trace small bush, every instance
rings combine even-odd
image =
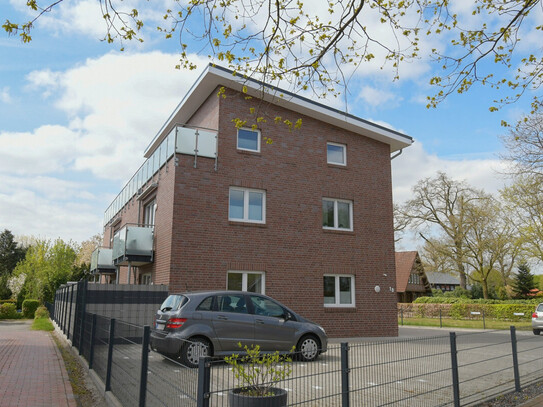
[[[0,300],[0,305],[2,304],[11,303],[16,304],[16,301],[12,299],[3,299],[5,300]]]
[[[0,304],[0,319],[18,319],[22,317],[21,313],[17,313],[16,306],[13,302],[9,303]]]
[[[29,318],[33,319],[36,311],[40,303],[38,300],[28,299],[23,301],[22,305],[22,309],[24,318]]]
[[[41,306],[37,308],[35,314],[35,319],[49,318],[49,313],[46,307],[45,306]]]

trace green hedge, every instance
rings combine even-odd
[[[33,319],[36,311],[40,304],[39,300],[29,299],[27,299],[23,301],[22,306],[23,315],[25,318],[29,318]]]
[[[441,317],[445,318],[460,319],[477,319],[481,318],[484,311],[485,318],[492,319],[516,321],[526,320],[530,320],[535,308],[535,304],[476,304],[464,303],[442,304],[436,304],[398,303],[398,311],[402,310],[404,317],[433,318],[439,318],[441,311]],[[524,313],[524,316],[516,316],[515,313]],[[479,315],[473,315],[472,312],[477,312],[482,313]]]
[[[11,303],[16,304],[16,300],[10,299],[6,299],[4,300],[0,300],[0,305],[2,304]]]
[[[16,304],[12,302],[1,304],[0,305],[0,319],[18,319],[22,318],[22,314],[17,312],[16,308]]]
[[[543,302],[543,298],[537,297],[532,299],[512,300],[479,299],[474,299],[454,297],[419,297],[412,303],[419,304],[528,304],[535,305]]]

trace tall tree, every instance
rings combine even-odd
[[[402,213],[409,218],[413,227],[420,228],[419,234],[425,241],[430,242],[431,236],[427,236],[426,232],[432,233],[436,230],[443,233],[446,237],[447,243],[450,247],[450,256],[455,265],[455,270],[459,276],[461,288],[466,288],[465,251],[465,240],[467,235],[472,227],[471,218],[467,216],[469,208],[476,205],[483,193],[477,190],[463,182],[453,181],[444,172],[440,172],[433,178],[427,178],[420,181],[413,187],[412,192],[413,197],[402,206]]]
[[[167,38],[178,38],[180,49],[180,66],[195,69],[194,54],[207,54],[211,61],[223,64],[243,75],[269,82],[291,83],[292,91],[311,90],[318,95],[339,93],[347,89],[352,72],[377,59],[381,67],[391,67],[393,79],[399,78],[399,66],[427,55],[434,59],[444,74],[432,77],[430,83],[438,87],[436,94],[428,98],[430,106],[434,106],[453,92],[466,92],[476,83],[508,90],[507,96],[496,99],[492,111],[503,104],[517,100],[529,89],[539,89],[542,82],[543,57],[540,48],[534,47],[539,52],[528,52],[518,45],[525,32],[541,32],[543,27],[537,19],[542,0],[474,0],[460,9],[451,2],[439,0],[341,0],[306,3],[292,0],[256,0],[249,2],[241,0],[194,0],[186,2],[172,0],[163,4],[163,21],[158,30]],[[154,19],[157,13],[156,6],[141,4],[138,10],[120,0],[100,0],[104,24],[104,40],[111,43],[119,39],[121,50],[125,41],[141,41],[155,29]],[[19,35],[23,42],[31,41],[31,31],[40,17],[66,5],[70,0],[47,0],[38,5],[38,0],[30,0],[26,3],[33,13],[32,20],[25,22],[4,21],[3,29],[10,34]],[[539,95],[532,95],[533,111],[539,106]],[[435,36],[448,38],[439,46]],[[425,36],[429,36],[432,47],[425,43]],[[497,64],[495,69],[488,69],[491,63]]]
[[[528,265],[523,261],[518,267],[513,286],[513,290],[518,297],[526,298],[531,289],[536,288],[533,276]]]
[[[527,256],[543,261],[543,177],[534,175],[526,176],[517,176],[514,184],[501,190],[502,196],[509,208],[515,215],[516,225],[522,240],[522,246]]]
[[[8,285],[8,281],[18,262],[25,258],[25,249],[21,247],[15,240],[13,235],[10,230],[5,229],[0,235],[0,299],[8,299],[11,295]]]

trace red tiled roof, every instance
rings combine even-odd
[[[405,252],[395,252],[396,270],[396,292],[405,292],[407,287],[408,281],[416,259],[418,251],[409,251]]]

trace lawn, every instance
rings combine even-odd
[[[486,319],[484,325],[486,329],[508,329],[512,324],[519,330],[531,330],[531,321],[507,321]],[[461,320],[447,319],[443,318],[441,321],[443,328],[458,328],[479,329],[483,329],[483,319],[475,320]],[[402,325],[417,326],[440,327],[440,318],[405,318],[404,316]],[[399,317],[398,323],[401,327],[402,321]]]
[[[31,329],[36,330],[49,331],[53,331],[54,327],[49,318],[48,317],[46,318],[38,318],[34,319]]]

